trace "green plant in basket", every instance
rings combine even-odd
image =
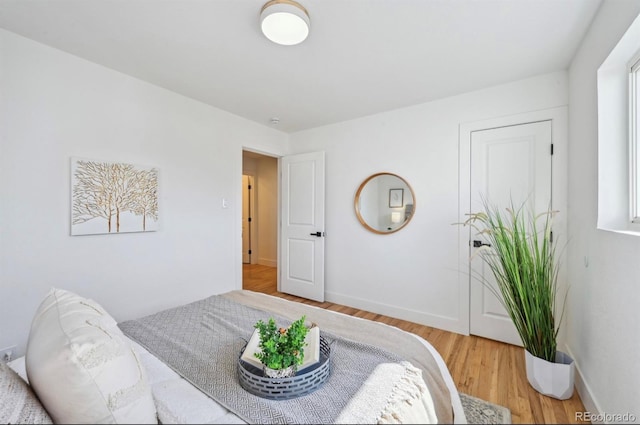
[[[266,323],[260,319],[254,326],[259,332],[260,336],[260,341],[259,345],[260,351],[254,354],[265,366],[271,369],[284,369],[292,366],[296,367],[302,364],[304,357],[304,352],[303,348],[307,345],[305,339],[309,330],[305,325],[306,316],[303,315],[301,318],[295,321],[287,328],[280,328],[276,326],[275,320],[271,317]]]

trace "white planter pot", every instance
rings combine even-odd
[[[524,349],[525,354],[526,370],[527,377],[531,386],[539,392],[545,395],[562,400],[568,399],[572,396],[574,389],[575,365],[573,359],[565,353],[558,351],[556,353],[556,363],[549,362],[543,359],[534,356]]]
[[[287,378],[295,376],[296,372],[296,366],[292,365],[286,368],[282,369],[272,369],[264,365],[263,366],[264,376],[271,378]]]

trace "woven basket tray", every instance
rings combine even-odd
[[[330,373],[330,347],[326,339],[320,336],[320,361],[290,378],[273,378],[265,377],[262,370],[238,358],[238,375],[241,386],[247,391],[257,396],[269,399],[280,400],[290,399],[308,394],[319,388],[326,380]]]

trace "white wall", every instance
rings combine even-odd
[[[469,290],[459,284],[458,266],[459,226],[452,225],[458,221],[458,160],[459,126],[463,123],[563,106],[568,103],[568,85],[566,72],[558,72],[437,101],[293,134],[290,141],[292,153],[322,150],[326,152],[326,294],[329,300],[463,333],[468,327],[467,312],[461,312],[461,290]],[[415,213],[411,222],[399,232],[387,235],[378,235],[365,230],[359,223],[353,209],[353,197],[361,182],[370,175],[382,171],[395,173],[406,179],[416,192]]]
[[[18,344],[17,354],[23,353],[33,312],[51,286],[65,288],[98,301],[118,320],[128,319],[214,294],[241,287],[241,183],[243,147],[280,154],[286,153],[288,138],[284,133],[260,125],[10,33],[0,30],[0,282],[0,348]],[[70,237],[70,160],[71,156],[156,166],[159,170],[159,194],[160,228],[158,232]],[[222,209],[222,198],[229,200],[229,208]]]
[[[273,267],[277,267],[278,227],[278,162],[277,158],[267,156],[263,156],[257,159],[258,169],[258,173],[256,181],[257,185],[257,212],[259,217],[258,226],[258,264],[265,265]]]
[[[580,392],[588,410],[614,414],[633,413],[639,421],[640,379],[640,321],[637,316],[640,303],[640,237],[596,229],[598,205],[598,132],[596,71],[640,11],[640,0],[604,2],[571,65],[569,73],[570,86],[569,233],[572,241],[569,247],[569,280],[571,284],[567,321],[568,349],[577,362],[581,373]]]

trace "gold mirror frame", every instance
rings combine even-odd
[[[395,233],[406,226],[411,220],[415,212],[415,194],[410,184],[403,178],[396,174],[387,172],[380,172],[370,176],[361,183],[354,197],[354,209],[359,222],[368,230],[374,233],[384,235]],[[361,196],[364,189],[370,181],[380,176],[390,176],[399,179],[408,190],[410,194],[410,203],[405,202],[406,197],[402,191],[402,200],[400,206],[390,206],[398,204],[392,204],[391,196],[392,192],[400,188],[390,188],[388,214],[394,212],[404,214],[405,218],[403,222],[396,227],[392,227],[393,225],[390,219],[390,225],[385,229],[381,226],[375,227],[371,224],[367,222],[361,213]]]

